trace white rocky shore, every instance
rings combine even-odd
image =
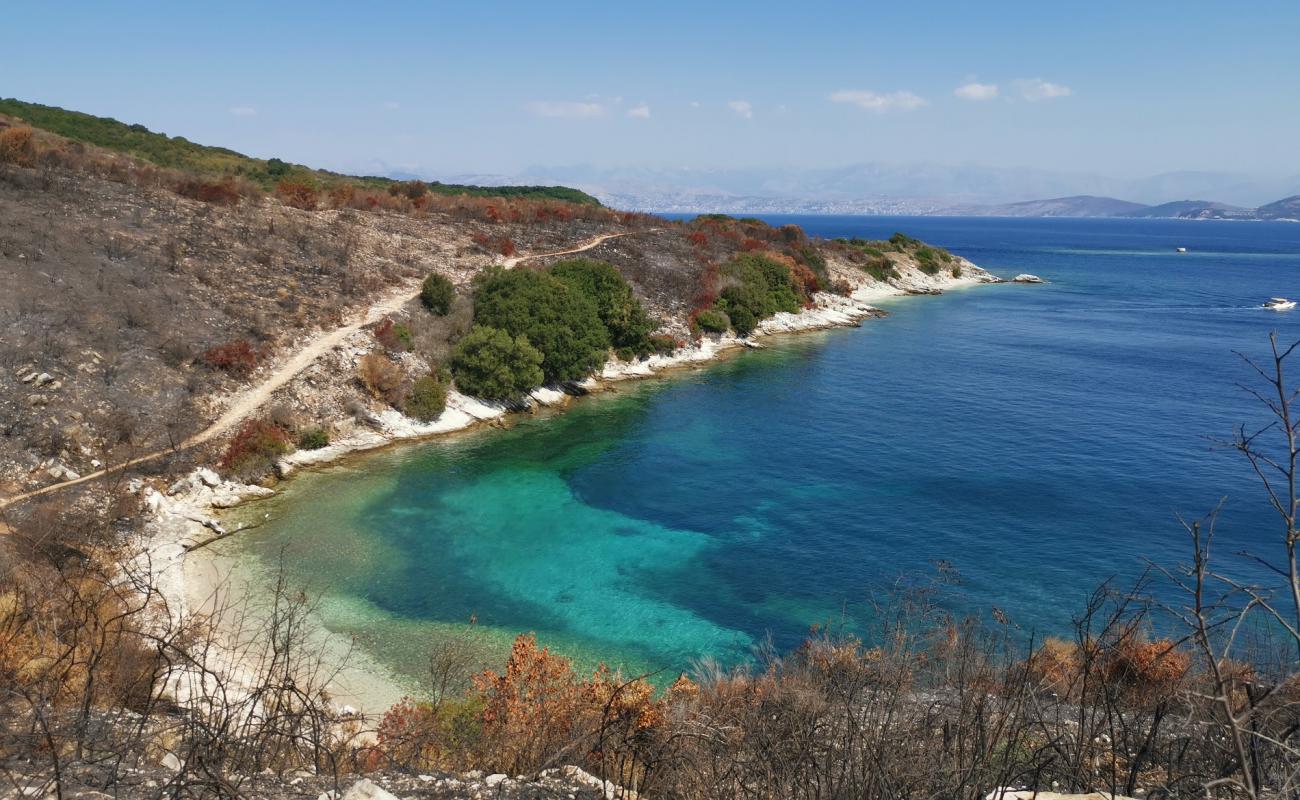
[[[912,294],[937,294],[942,291],[1002,281],[962,258],[961,277],[929,276],[913,270],[892,285],[867,283],[847,296],[819,292],[812,307],[796,313],[780,313],[763,321],[751,337],[742,338],[731,334],[709,335],[668,355],[657,355],[635,362],[609,361],[598,374],[574,388],[543,387],[531,392],[530,403],[540,407],[561,406],[571,401],[575,393],[598,391],[620,381],[646,378],[670,371],[706,364],[737,348],[762,346],[757,340],[768,336],[859,325],[862,320],[887,313],[873,304],[885,299]],[[148,508],[147,546],[140,565],[153,573],[155,584],[163,593],[174,616],[183,616],[217,601],[213,596],[220,575],[187,581],[186,558],[193,551],[242,529],[230,530],[219,514],[245,502],[275,495],[274,489],[225,481],[211,469],[201,468],[162,490],[137,482],[135,488]],[[282,479],[300,470],[333,462],[354,453],[447,434],[502,420],[513,410],[505,404],[481,401],[453,391],[448,394],[446,410],[435,421],[423,423],[392,409],[373,414],[362,424],[352,424],[343,435],[321,449],[295,451],[278,461],[277,472]],[[395,682],[367,699],[352,691],[338,694],[376,713],[402,694]]]

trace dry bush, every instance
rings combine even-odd
[[[249,420],[239,430],[230,441],[219,463],[220,468],[231,475],[244,479],[259,479],[273,469],[276,461],[294,449],[292,437],[286,430],[268,420]]]
[[[11,126],[0,130],[0,163],[11,163],[19,166],[28,167],[34,166],[37,155],[37,150],[33,131],[30,127],[22,126]]]
[[[374,397],[400,409],[404,395],[404,389],[407,385],[407,375],[402,367],[382,354],[372,352],[363,356],[359,363],[358,376],[363,385]]]
[[[181,196],[220,206],[236,206],[240,201],[243,193],[233,177],[228,177],[218,180],[209,180],[197,177],[187,177],[175,184],[174,191]]]
[[[315,185],[305,180],[283,179],[276,184],[276,196],[288,206],[304,210],[316,210],[319,200],[319,192]]]
[[[240,339],[210,348],[200,356],[203,363],[212,368],[222,370],[237,378],[244,379],[251,375],[262,357],[262,352],[245,339]]]

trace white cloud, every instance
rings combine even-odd
[[[1072,94],[1072,90],[1066,86],[1046,81],[1040,78],[1020,79],[1013,83],[1023,99],[1030,102],[1034,102],[1068,96]]]
[[[238,106],[230,108],[230,113],[235,116],[240,117],[249,117],[254,116],[258,113],[255,108],[248,106]]]
[[[830,94],[829,99],[833,102],[850,104],[869,111],[884,113],[897,110],[906,111],[914,110],[928,104],[926,100],[907,90],[881,94],[868,90],[841,90]]]
[[[727,107],[745,119],[751,119],[754,117],[752,104],[748,101],[744,100],[732,100],[727,103]]]
[[[999,97],[999,87],[995,84],[980,83],[972,80],[954,89],[954,95],[965,100],[976,101],[990,100]]]
[[[600,116],[604,113],[604,108],[600,103],[557,101],[535,101],[527,104],[527,109],[532,113],[538,116],[556,118],[588,118]]]
[[[649,105],[645,103],[641,103],[627,110],[626,116],[634,118],[645,119],[649,119],[651,115]]]

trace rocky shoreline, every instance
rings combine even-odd
[[[148,513],[143,552],[147,552],[147,567],[175,617],[206,611],[230,601],[219,592],[228,576],[217,574],[215,569],[187,569],[188,555],[251,526],[231,528],[224,513],[243,504],[276,495],[276,489],[224,480],[211,469],[199,468],[162,490],[137,482],[128,488],[140,494]],[[691,346],[631,363],[611,359],[600,372],[574,387],[541,387],[530,394],[529,404],[538,407],[563,407],[579,395],[607,390],[623,381],[654,377],[707,364],[746,347],[762,347],[762,337],[854,326],[887,313],[872,303],[907,295],[932,295],[948,290],[1004,281],[962,259],[961,277],[910,274],[893,284],[866,284],[847,296],[819,292],[812,307],[796,313],[780,313],[763,321],[753,335],[744,339],[731,334],[705,336]],[[357,426],[347,435],[319,449],[295,451],[280,459],[275,469],[282,480],[302,470],[337,462],[349,455],[460,432],[483,425],[499,423],[520,410],[501,403],[489,403],[450,391],[445,412],[433,422],[423,423],[390,409],[372,415],[366,426]],[[341,690],[335,694],[339,706],[377,714],[405,692],[396,677],[374,673],[383,668],[371,663],[364,672],[378,690]],[[227,667],[238,673],[237,656],[229,655]]]

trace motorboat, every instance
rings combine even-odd
[[[1177,253],[1186,253],[1188,252],[1186,247],[1181,247],[1181,246],[1175,248]]]
[[[1263,309],[1278,311],[1287,311],[1296,307],[1296,302],[1286,298],[1274,297],[1262,304]]]

